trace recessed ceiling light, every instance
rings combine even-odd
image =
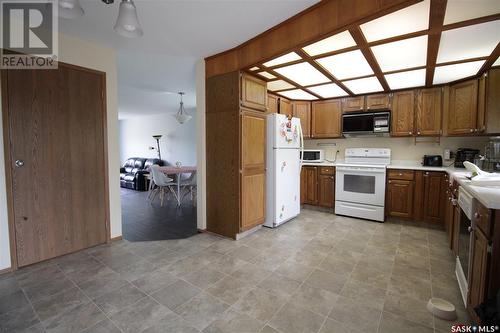
[[[318,86],[310,87],[308,89],[324,98],[330,98],[344,96],[348,95],[348,93],[346,92],[336,84],[335,83],[331,83],[329,84],[322,85]]]
[[[277,81],[272,81],[267,83],[267,86],[268,90],[275,91],[289,89],[295,88],[295,86],[283,80],[275,80]]]
[[[259,75],[268,79],[274,79],[277,77],[273,75],[272,74],[265,71],[263,71],[258,73]]]
[[[464,0],[455,0],[449,1],[447,3],[444,21],[445,25],[475,18],[487,16],[499,13],[500,11],[500,1],[496,0],[482,0],[478,1]]]
[[[263,65],[267,67],[271,67],[290,62],[295,61],[301,59],[301,58],[298,54],[294,52],[290,52],[290,53],[284,55],[276,58],[264,63]]]
[[[295,89],[297,90],[292,90],[280,92],[279,94],[284,96],[290,99],[299,100],[313,100],[317,99],[316,97],[300,89]]]
[[[429,21],[429,16],[430,0],[426,0],[424,1],[389,14],[361,25],[360,27],[364,35],[368,42],[384,39],[409,33],[428,29]]]
[[[358,94],[359,94],[382,91],[383,89],[379,81],[376,77],[368,77],[370,78],[365,78],[353,80],[345,81],[342,83],[348,87],[353,93]]]
[[[469,62],[451,65],[441,66],[437,66],[435,69],[433,84],[440,84],[449,82],[468,77],[476,75],[479,70],[485,61],[475,61],[473,62]]]
[[[427,44],[428,36],[421,36],[376,46],[371,48],[383,72],[391,71],[414,67],[425,66],[427,57]]]
[[[500,21],[495,21],[459,28],[442,32],[437,60],[437,63],[440,63],[473,58],[478,57],[489,56],[500,40]]]
[[[317,61],[338,79],[342,80],[343,79],[352,78],[367,75],[373,74],[373,71],[360,50],[352,51],[335,55],[319,59]]]
[[[278,68],[275,71],[300,85],[304,86],[322,83],[331,81],[328,78],[310,64],[305,62],[301,63],[284,67]]]
[[[399,89],[415,87],[423,86],[425,85],[426,69],[420,69],[418,70],[414,70],[385,75],[385,78],[390,88],[394,90]]]
[[[343,49],[357,45],[354,40],[348,31],[345,31],[327,38],[305,47],[302,49],[311,56],[314,56],[325,53]]]

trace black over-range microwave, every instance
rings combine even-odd
[[[342,115],[342,127],[344,136],[374,135],[388,135],[390,131],[390,111],[382,111],[378,112],[370,112],[348,113]]]

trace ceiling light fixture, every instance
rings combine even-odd
[[[187,113],[184,108],[183,98],[184,92],[180,92],[178,93],[180,96],[180,106],[178,111],[174,116],[179,123],[182,124],[183,124],[188,121],[193,117]]]
[[[125,37],[134,38],[139,37],[143,35],[143,31],[141,27],[139,22],[135,5],[132,0],[123,0],[120,4],[119,10],[119,14],[114,29],[117,33]]]
[[[59,0],[59,16],[63,18],[69,19],[73,19],[84,15],[84,11],[80,4],[79,0]]]

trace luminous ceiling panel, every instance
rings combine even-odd
[[[497,59],[493,64],[492,66],[500,66],[500,57],[498,58]]]
[[[259,70],[259,67],[254,67],[250,68],[250,71],[254,71]]]
[[[277,58],[276,58],[264,63],[264,66],[269,67],[270,67],[297,60],[301,59],[301,57],[297,54],[295,52],[291,52],[291,53],[286,54]]]
[[[477,61],[473,62],[470,62],[451,65],[441,66],[437,66],[435,69],[433,84],[440,84],[449,82],[464,78],[471,76],[476,75],[479,70],[485,61]]]
[[[278,67],[275,71],[300,85],[304,86],[322,83],[331,81],[324,75],[310,64],[305,62],[297,64],[279,68]]]
[[[268,90],[274,91],[288,89],[295,88],[295,86],[285,81],[281,80],[275,80],[277,81],[272,81],[267,83],[267,86]]]
[[[427,51],[427,44],[428,36],[421,36],[395,42],[379,45],[371,48],[383,72],[415,67],[424,66],[426,65]]]
[[[332,36],[310,45],[303,48],[304,51],[310,55],[313,56],[347,48],[357,45],[354,40],[348,31],[345,31],[338,34]]]
[[[500,40],[500,21],[493,21],[471,26],[445,31],[442,32],[437,61],[439,63],[485,56],[489,56]]]
[[[259,75],[268,79],[273,79],[277,78],[273,75],[265,71],[257,73],[259,74]]]
[[[380,83],[376,77],[368,77],[370,78],[357,79],[355,80],[345,81],[342,83],[348,87],[354,94],[362,94],[366,93],[382,91],[383,89]]]
[[[430,0],[426,0],[424,1],[392,13],[366,23],[360,26],[361,29],[368,42],[384,39],[409,33],[428,29],[429,19]]]
[[[453,0],[447,2],[446,13],[445,12],[444,25],[467,20],[475,18],[487,16],[495,14],[500,13],[500,1],[496,0]]]
[[[348,95],[348,93],[346,92],[336,84],[335,83],[331,83],[331,84],[322,85],[320,86],[316,86],[308,88],[310,90],[324,98],[330,98],[344,96]]]
[[[423,86],[425,85],[426,69],[419,69],[421,70],[416,70],[396,73],[392,74],[385,75],[385,78],[389,86],[392,90],[407,88]]]
[[[358,77],[373,74],[373,71],[360,50],[352,51],[331,56],[319,59],[316,60],[338,79],[342,80],[343,79]]]
[[[279,93],[282,95],[290,99],[297,100],[313,100],[317,99],[316,97],[300,89],[295,89],[297,90],[292,90],[281,92]]]

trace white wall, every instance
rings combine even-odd
[[[158,134],[162,135],[160,142],[161,156],[163,160],[172,165],[179,161],[184,165],[196,165],[196,119],[194,110],[188,110],[189,114],[195,117],[189,121],[181,125],[175,119],[172,114],[168,114],[147,116],[140,116],[124,119],[119,121],[120,138],[120,151],[121,163],[123,164],[126,159],[132,157],[138,157],[157,158],[157,151],[148,149],[151,147],[156,147],[156,141],[151,136]]]
[[[305,140],[305,148],[324,149],[326,154],[326,159],[333,159],[336,150],[340,150],[337,159],[344,159],[344,152],[346,148],[391,148],[391,160],[404,160],[421,161],[424,155],[443,155],[443,149],[450,149],[455,152],[457,148],[471,148],[483,150],[485,145],[488,141],[488,137],[442,137],[439,143],[419,143],[415,144],[413,138],[398,138],[377,137],[355,138],[351,138],[331,140]],[[335,146],[331,145],[325,146],[318,145],[319,143],[328,144],[336,144]]]
[[[85,41],[67,35],[59,34],[59,60],[63,62],[106,72],[107,106],[107,118],[109,185],[110,215],[111,238],[121,236],[122,232],[121,225],[121,212],[119,178],[119,170],[120,162],[119,158],[118,131],[117,69],[116,62],[116,55],[114,50],[103,46]],[[11,267],[9,247],[7,208],[5,197],[6,193],[4,159],[4,153],[2,140],[3,136],[3,132],[0,124],[0,269]]]
[[[206,104],[205,95],[206,92],[205,87],[206,78],[205,71],[205,59],[200,59],[196,65],[196,101],[197,113],[196,126],[197,158],[198,162],[197,171],[197,227],[201,230],[206,230],[206,157],[206,125],[205,108]]]

